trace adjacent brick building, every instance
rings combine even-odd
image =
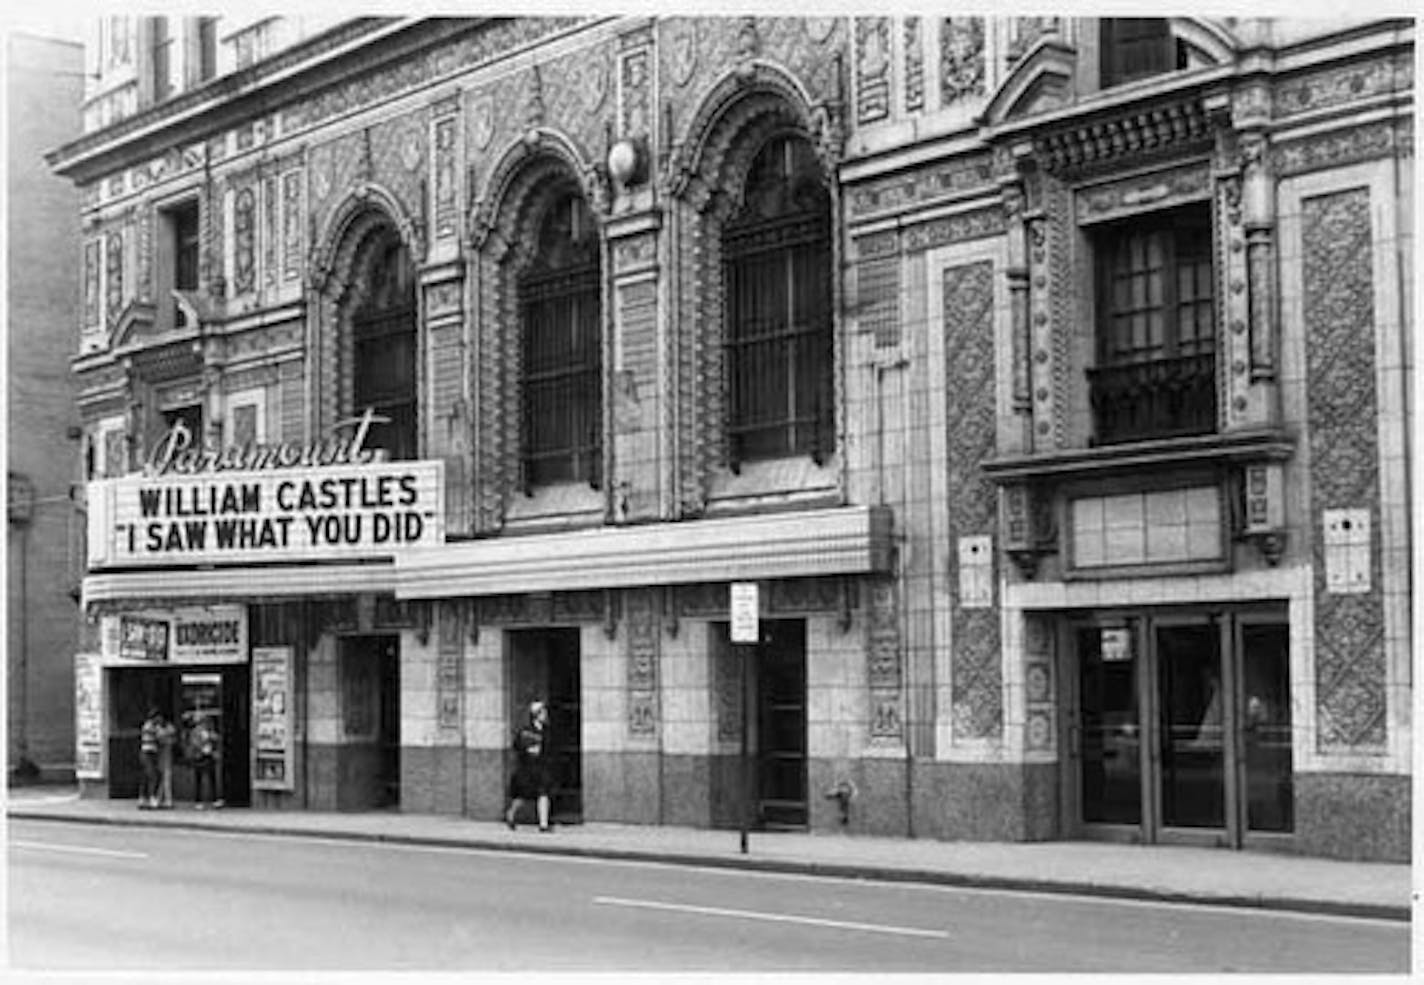
[[[12,776],[61,780],[72,773],[74,734],[72,657],[79,641],[77,594],[82,572],[83,520],[72,494],[81,478],[77,441],[76,382],[69,369],[78,333],[78,287],[69,258],[77,256],[79,195],[72,183],[51,173],[44,152],[79,135],[83,60],[81,43],[14,31],[5,37],[6,281],[8,511],[7,558],[7,750]]]
[[[552,705],[563,819],[735,826],[743,807],[739,752],[744,731],[753,755],[750,814],[758,826],[942,838],[1178,841],[1379,858],[1407,858],[1410,756],[1409,517],[1406,498],[1412,204],[1413,22],[1401,20],[605,17],[105,22],[85,134],[50,158],[84,192],[79,397],[92,459],[85,679],[102,696],[84,769],[97,792],[128,793],[136,718],[150,701],[224,723],[231,799],[273,807],[378,808],[498,817],[510,731],[535,696]],[[760,631],[744,682],[729,627],[729,582],[759,583]]]

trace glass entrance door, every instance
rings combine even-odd
[[[1070,690],[1068,823],[1084,834],[1115,839],[1239,846],[1260,837],[1291,832],[1293,824],[1289,655],[1289,626],[1282,606],[1273,610],[1196,612],[1138,611],[1100,614],[1071,626],[1068,637],[1075,664],[1065,676]]]
[[[1098,627],[1078,629],[1076,636],[1079,658],[1081,781],[1080,799],[1084,823],[1140,826],[1142,819],[1142,751],[1139,703],[1138,660],[1130,644],[1131,630],[1124,626],[1105,632]]]
[[[1153,626],[1158,729],[1156,786],[1160,823],[1164,828],[1224,829],[1226,817],[1226,754],[1223,683],[1218,625],[1213,621],[1157,624]]]

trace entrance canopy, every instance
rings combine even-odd
[[[85,610],[94,603],[183,600],[239,601],[256,599],[305,597],[366,592],[390,593],[394,586],[394,567],[389,562],[359,564],[274,566],[268,565],[236,566],[194,570],[163,569],[89,574],[84,578],[82,603]]]
[[[504,537],[404,551],[396,560],[396,597],[402,599],[440,598],[534,591],[572,590],[865,573],[889,570],[892,519],[888,509],[877,507],[843,507],[826,509]]]

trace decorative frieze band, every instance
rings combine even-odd
[[[1409,116],[1396,120],[1383,120],[1274,144],[1272,150],[1272,165],[1278,177],[1287,177],[1393,155],[1413,157],[1413,120]]]
[[[859,184],[849,191],[846,209],[853,220],[918,208],[985,191],[993,182],[992,157],[987,153],[977,153],[932,167],[921,168],[911,175],[896,175]]]
[[[1076,211],[1079,224],[1107,221],[1151,209],[1167,207],[1210,198],[1210,169],[1207,162],[1203,161],[1109,183],[1090,186],[1079,190],[1076,197]]]
[[[1278,84],[1274,94],[1274,116],[1279,119],[1359,101],[1381,94],[1410,91],[1413,87],[1414,55],[1411,49],[1393,55],[1304,75]]]

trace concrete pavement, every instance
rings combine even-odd
[[[559,827],[550,835],[525,826],[511,833],[501,823],[457,817],[393,812],[343,813],[233,809],[200,812],[185,804],[170,811],[140,811],[133,800],[81,799],[72,788],[18,787],[7,791],[8,816],[98,824],[225,830],[237,832],[563,854],[956,885],[1263,908],[1408,920],[1411,912],[1411,868],[1408,864],[1362,863],[1268,853],[1172,846],[1138,846],[1072,841],[1029,843],[952,842],[811,833],[751,833],[748,855],[740,854],[737,831],[596,823]]]

